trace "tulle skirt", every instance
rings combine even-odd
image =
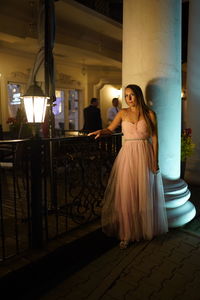
[[[168,231],[168,226],[163,188],[162,178],[160,172],[154,174],[151,170],[153,159],[153,153],[152,144],[147,140],[132,140],[130,141],[126,141],[119,153],[114,163],[109,179],[107,187],[105,192],[102,211],[102,226],[103,232],[109,236],[115,236],[121,240],[138,241],[142,239],[150,240],[157,235],[165,233]]]

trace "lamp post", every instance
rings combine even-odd
[[[52,109],[53,103],[56,99],[55,94],[54,64],[53,53],[53,49],[55,37],[55,15],[54,2],[57,0],[39,0],[38,25],[38,39],[40,47],[37,54],[32,72],[30,76],[30,80],[29,84],[31,84],[24,96],[24,104],[26,112],[28,122],[35,123],[39,123],[44,122],[45,114],[48,113],[49,134],[50,140],[53,136],[53,114]],[[43,90],[37,85],[36,81],[39,81],[38,78],[41,74],[41,70],[43,74],[43,77],[40,81],[43,82]],[[46,113],[47,100],[49,99],[48,103],[49,109]]]
[[[40,87],[38,86],[36,82],[34,84],[29,87],[27,91],[24,95],[23,98],[24,102],[24,106],[27,118],[27,121],[30,123],[40,123],[44,122],[45,115],[46,111],[47,99],[44,94]]]
[[[46,113],[48,118],[49,140],[49,173],[51,196],[51,204],[54,209],[56,206],[55,189],[53,183],[54,179],[53,168],[53,147],[52,143],[53,133],[53,114],[52,107],[55,100],[55,88],[54,69],[53,50],[55,35],[55,15],[54,2],[57,0],[40,0],[40,7],[38,23],[38,34],[40,46],[32,73],[31,78],[32,83],[24,96],[24,105],[28,122],[35,124],[35,137],[38,137],[38,123],[44,122]],[[41,164],[41,142],[32,140],[33,155],[32,159],[34,162],[36,152],[40,153],[40,157],[37,158]],[[37,85],[36,80],[38,74],[41,67],[43,72],[44,80],[43,92],[41,88]],[[36,179],[35,186],[36,190],[41,188],[40,186],[42,179],[40,170],[39,171],[39,175]],[[35,166],[33,164],[33,172],[34,176],[37,176],[37,170],[34,170]],[[39,203],[37,210],[41,210],[41,206]],[[49,109],[46,111],[47,104]],[[36,197],[33,194],[33,199]],[[41,219],[40,224],[38,228],[41,226]],[[37,197],[40,198],[41,194]],[[39,176],[41,180],[38,180]]]
[[[43,231],[42,227],[43,222],[42,209],[42,146],[40,138],[39,140],[39,135],[38,124],[44,122],[45,115],[47,102],[47,97],[45,97],[43,92],[34,80],[34,84],[30,86],[27,91],[23,96],[24,106],[27,118],[28,123],[32,123],[34,126],[34,135],[30,142],[31,168],[31,231],[31,248],[38,248],[42,247],[43,243]]]
[[[28,123],[32,123],[34,126],[34,135],[30,142],[31,144],[30,150],[31,160],[31,248],[38,248],[42,247],[43,243],[43,231],[42,200],[42,146],[41,142],[39,138],[39,134],[38,125],[44,121],[46,111],[47,99],[44,94],[42,90],[34,80],[34,83],[30,86],[26,92],[23,97],[24,106],[27,118]]]

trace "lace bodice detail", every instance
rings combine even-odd
[[[148,127],[144,119],[142,119],[137,122],[138,123],[133,123],[129,121],[123,120],[122,123],[122,131],[126,139],[147,139],[150,137],[150,133],[149,132]]]

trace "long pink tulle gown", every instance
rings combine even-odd
[[[120,240],[137,241],[144,239],[150,240],[156,235],[168,232],[168,225],[166,213],[162,179],[160,173],[155,174],[150,170],[153,162],[153,149],[145,120],[141,119],[135,124],[125,120],[122,123],[122,131],[124,135],[124,143],[114,163],[105,193],[102,212],[102,227],[105,234],[119,238]]]

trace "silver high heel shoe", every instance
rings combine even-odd
[[[125,240],[122,240],[119,245],[120,249],[122,249],[122,250],[127,248],[129,244],[129,242]]]

